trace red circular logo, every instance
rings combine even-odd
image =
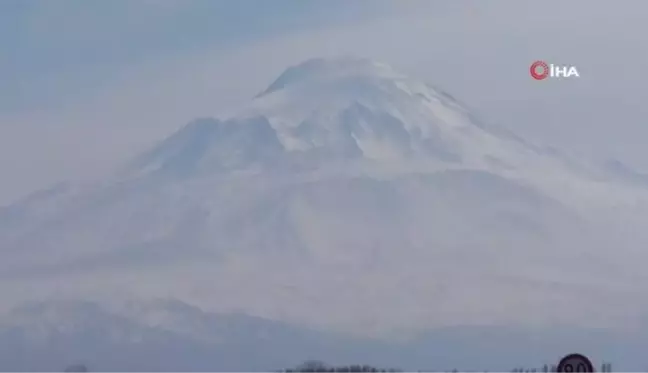
[[[530,65],[530,73],[533,78],[537,80],[542,80],[548,77],[549,73],[549,68],[548,64],[543,61],[536,61]]]

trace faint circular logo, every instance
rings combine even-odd
[[[549,73],[549,68],[548,64],[543,61],[536,61],[530,65],[530,73],[533,78],[537,80],[542,80],[548,77]]]
[[[580,372],[586,373],[589,372],[594,372],[594,368],[593,365],[589,359],[583,355],[579,354],[570,354],[561,359],[557,367],[557,372],[573,373]]]

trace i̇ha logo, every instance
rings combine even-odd
[[[532,63],[530,67],[530,73],[533,78],[537,80],[543,80],[550,77],[553,78],[561,78],[580,77],[580,76],[576,67],[572,66],[549,64],[543,61],[538,60]]]

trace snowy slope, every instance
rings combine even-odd
[[[288,69],[264,92],[255,98],[247,108],[219,120],[204,119],[193,122],[138,160],[137,165],[143,169],[183,170],[199,168],[214,171],[221,168],[228,169],[282,163],[317,165],[324,163],[362,159],[375,160],[423,160],[475,166],[501,165],[516,166],[528,161],[534,152],[513,136],[499,137],[475,121],[471,114],[449,95],[398,73],[388,66],[368,60],[356,59],[322,60],[316,59]]]
[[[648,196],[643,185],[622,183],[549,149],[534,146],[510,133],[482,123],[450,95],[406,76],[386,65],[362,59],[311,60],[290,68],[243,109],[219,117],[195,120],[96,185],[62,186],[0,209],[0,291],[6,294],[7,305],[25,300],[63,296],[82,298],[151,298],[171,296],[213,311],[240,311],[277,320],[369,333],[454,324],[575,322],[589,324],[632,322],[632,318],[611,305],[628,301],[639,314],[645,302],[636,296],[648,283],[639,264],[643,258],[639,243],[648,241],[643,228]],[[611,306],[596,314],[566,304],[599,306],[602,298]]]

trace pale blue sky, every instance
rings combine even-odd
[[[159,59],[203,49],[224,49],[257,39],[270,37],[279,33],[327,25],[369,15],[381,8],[366,1],[326,0],[322,1],[285,0],[281,1],[251,0],[196,0],[192,1],[172,0],[64,0],[48,1],[26,0],[3,0],[0,5],[0,71],[3,83],[0,87],[0,111],[14,112],[57,103],[57,98],[89,85],[100,85],[114,73],[130,65],[153,59]]]

